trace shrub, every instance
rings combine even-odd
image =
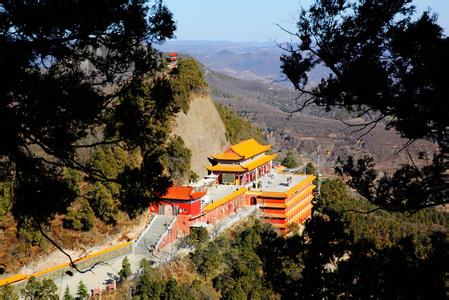
[[[266,142],[262,132],[259,128],[253,126],[253,124],[248,120],[244,118],[240,117],[234,112],[229,109],[225,106],[216,102],[215,105],[224,124],[226,131],[226,136],[231,144],[235,144],[241,141],[246,139],[253,138],[262,143]]]
[[[209,236],[207,229],[203,227],[193,227],[195,228],[191,228],[190,233],[188,239],[190,244],[195,246],[196,245],[200,244],[208,240]]]
[[[25,287],[21,292],[22,296],[26,299],[42,299],[55,300],[59,299],[58,293],[58,289],[55,283],[50,279],[45,279],[41,282],[37,281],[35,277],[31,277],[28,281]]]
[[[87,196],[90,201],[90,205],[94,211],[95,215],[103,221],[109,224],[116,224],[116,217],[118,213],[118,203],[114,200],[112,195],[105,185],[99,182],[94,183],[96,184],[91,185]]]
[[[95,222],[95,214],[87,200],[81,198],[77,198],[71,206],[68,211],[63,220],[63,226],[66,228],[83,231],[89,231],[93,226]]]
[[[298,166],[297,160],[296,159],[293,153],[294,152],[288,151],[285,157],[282,161],[281,164],[286,167],[289,168],[294,168]]]

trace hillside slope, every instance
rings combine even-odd
[[[221,152],[229,144],[226,138],[226,130],[218,112],[216,109],[210,96],[194,96],[191,101],[189,111],[185,115],[182,111],[176,118],[172,134],[180,136],[184,141],[186,146],[192,151],[191,166],[191,170],[201,176],[207,174],[204,165],[208,162],[207,158],[210,154]]]
[[[331,171],[337,157],[351,155],[357,156],[366,155],[373,156],[376,160],[378,169],[384,171],[391,171],[396,169],[399,165],[409,163],[409,157],[405,151],[397,152],[408,141],[393,130],[386,130],[385,125],[380,124],[370,132],[363,137],[363,132],[358,132],[353,128],[348,128],[338,117],[342,117],[351,122],[364,122],[359,119],[351,119],[347,112],[340,110],[334,110],[327,112],[322,108],[314,106],[309,107],[298,113],[290,114],[284,111],[295,108],[294,98],[298,95],[294,90],[266,84],[261,82],[238,79],[210,70],[205,70],[205,77],[214,98],[219,103],[224,105],[241,116],[245,117],[267,134],[269,143],[274,145],[274,150],[288,149],[297,151],[303,156],[314,161],[319,153],[322,165]],[[416,155],[420,150],[430,155],[435,149],[434,145],[427,141],[419,140],[407,148],[411,154],[416,157],[416,164],[426,163]]]

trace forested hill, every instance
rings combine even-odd
[[[198,64],[194,60],[186,58],[179,60],[177,68],[170,77],[171,89],[177,99],[180,111],[174,115],[172,109],[158,112],[165,115],[166,122],[152,124],[152,126],[159,126],[170,133],[163,145],[162,155],[153,157],[155,162],[160,161],[163,167],[160,171],[172,182],[180,184],[185,183],[199,175],[204,175],[204,165],[207,161],[207,156],[213,153],[222,151],[229,145],[227,131],[220,116],[207,92],[207,87]],[[125,199],[130,188],[116,181],[107,182],[89,179],[84,173],[76,169],[64,168],[62,174],[73,192],[72,202],[65,211],[56,214],[49,219],[48,234],[65,249],[75,251],[111,241],[119,236],[123,238],[132,238],[136,233],[133,229],[142,219],[135,217],[140,215],[154,196],[147,191],[148,197],[143,199],[140,207],[130,207]],[[22,266],[55,250],[33,225],[30,219],[17,223],[13,214],[15,206],[10,181],[1,181],[0,186],[0,227],[2,231],[0,238],[0,275],[16,271]],[[142,163],[142,154],[137,148],[133,150],[122,143],[101,145],[90,149],[81,148],[78,152],[81,161],[110,178],[120,177],[127,169],[140,168]],[[99,140],[92,134],[82,143],[92,143]],[[149,174],[146,176],[161,176],[154,174]],[[102,135],[98,129],[96,135]],[[152,108],[147,106],[148,111]]]

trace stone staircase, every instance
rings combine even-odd
[[[144,232],[139,238],[136,243],[134,247],[133,253],[137,255],[149,255],[154,251],[157,244],[165,232],[166,232],[170,225],[176,217],[176,216],[155,215],[151,222]]]

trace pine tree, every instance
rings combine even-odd
[[[41,291],[42,299],[52,299],[56,300],[59,299],[58,294],[58,288],[52,279],[44,279],[42,282],[42,289]]]
[[[26,299],[31,299],[38,298],[41,296],[40,291],[42,290],[42,286],[40,282],[38,281],[37,281],[35,277],[31,277],[27,282],[27,283],[24,289],[21,290],[21,292],[22,296]]]
[[[0,287],[0,299],[5,300],[18,300],[19,298],[19,297],[16,292],[15,288],[11,285],[8,285]]]
[[[71,295],[70,290],[68,286],[66,286],[66,287],[63,298],[65,300],[74,300],[74,297]]]
[[[121,278],[126,280],[128,277],[132,275],[131,265],[130,264],[127,257],[125,257],[122,262],[122,267],[120,271],[119,270],[119,275]]]
[[[87,298],[89,295],[88,290],[85,284],[81,281],[80,281],[77,288],[77,296],[81,299],[87,299]]]
[[[36,279],[35,277],[31,277],[28,281],[25,287],[21,292],[22,296],[26,299],[58,299],[57,291],[58,291],[57,287],[54,282],[50,279],[45,279],[41,282]]]

